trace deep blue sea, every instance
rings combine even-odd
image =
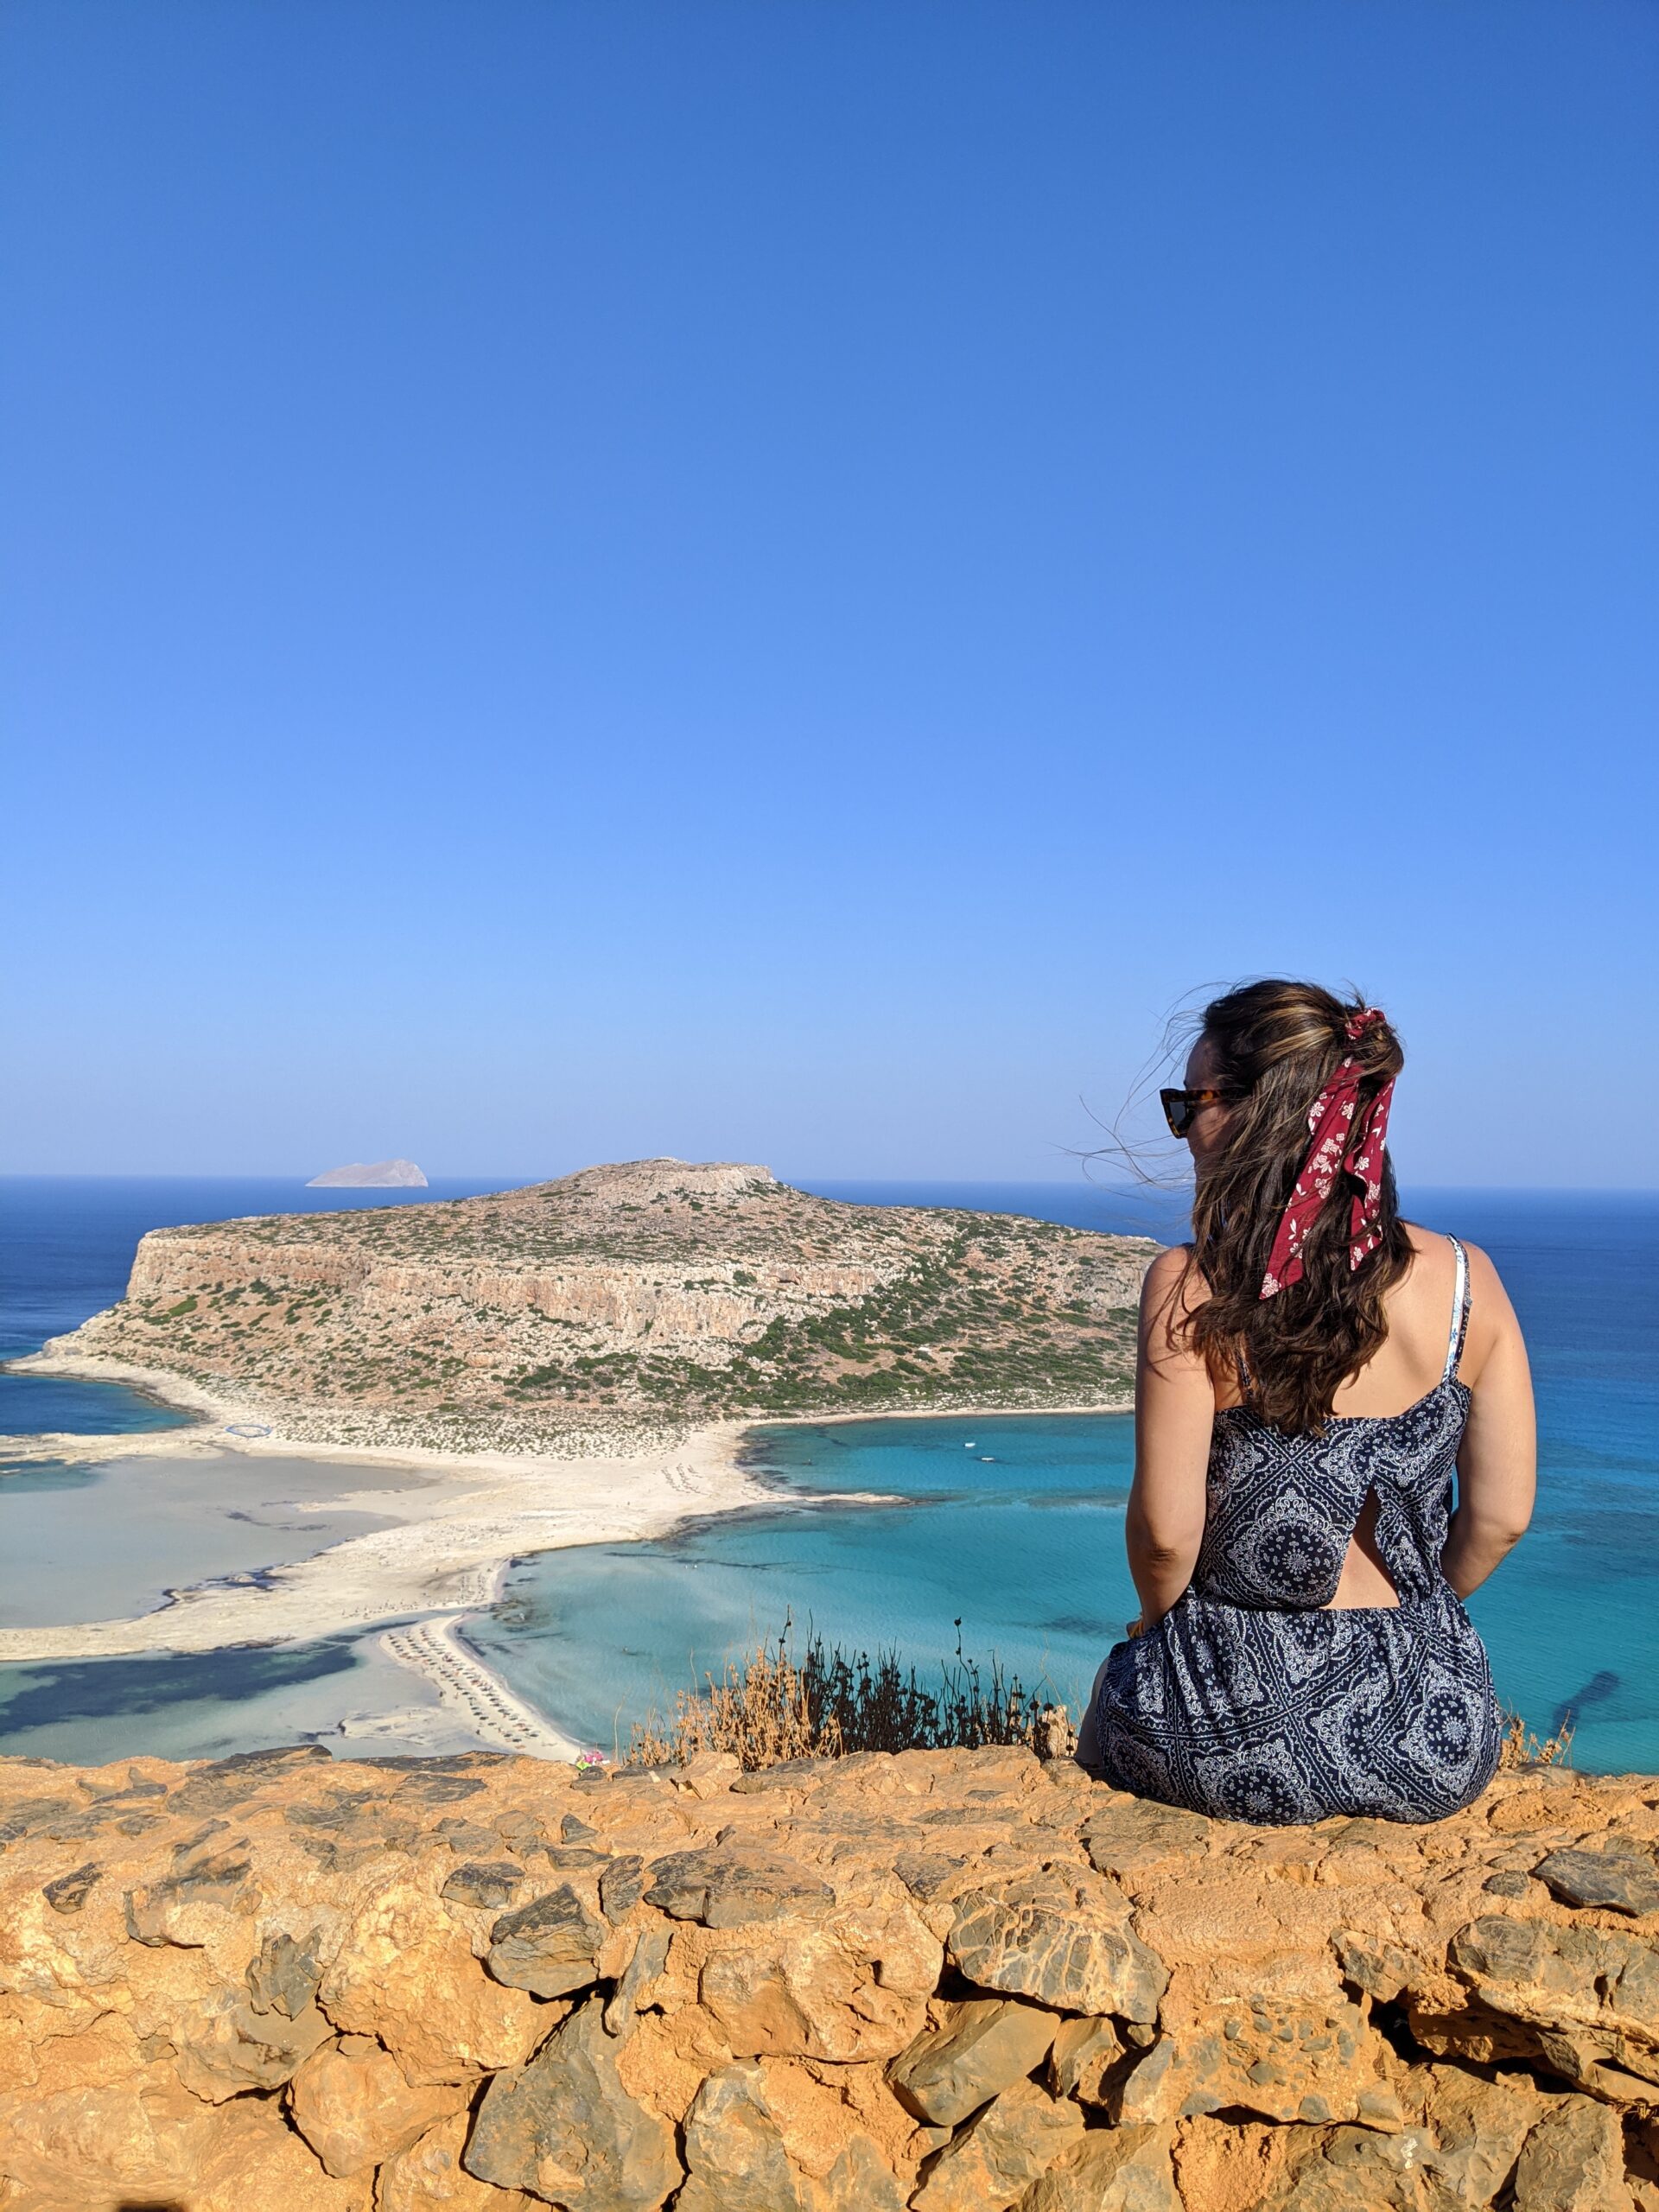
[[[981,1417],[757,1428],[748,1449],[779,1487],[777,1508],[690,1528],[666,1542],[569,1549],[527,1559],[512,1571],[505,1604],[468,1631],[506,1675],[562,1722],[609,1748],[635,1716],[792,1619],[850,1646],[896,1645],[926,1678],[962,1638],[967,1650],[1074,1702],[1135,1604],[1122,1556],[1122,1510],[1133,1454],[1128,1417]],[[1575,1760],[1587,1769],[1659,1770],[1659,1194],[1419,1191],[1407,1194],[1414,1217],[1484,1244],[1502,1271],[1527,1332],[1540,1394],[1541,1495],[1533,1532],[1471,1607],[1491,1647],[1502,1694],[1541,1732],[1570,1708],[1578,1721]],[[309,1192],[287,1181],[237,1179],[0,1179],[0,1357],[31,1348],[120,1295],[137,1236],[149,1226],[257,1212],[408,1202],[505,1186],[499,1182],[434,1185],[428,1193]],[[236,1701],[267,1689],[273,1663],[319,1678],[353,1663],[341,1641],[235,1662],[107,1661],[46,1669],[0,1668],[0,1743],[26,1729],[29,1751],[50,1748],[54,1713],[64,1720],[64,1756],[83,1757],[75,1715],[129,1713],[134,1748],[171,1713],[223,1744]],[[951,1204],[1170,1237],[1180,1232],[1177,1203],[1072,1185],[812,1183],[823,1194],[873,1203]],[[0,1375],[0,1434],[71,1429],[118,1435],[175,1418],[118,1389]],[[858,1508],[821,1501],[852,1491],[897,1501]],[[188,1747],[176,1724],[164,1731],[175,1754]],[[10,1486],[0,1481],[0,1539]]]

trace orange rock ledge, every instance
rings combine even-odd
[[[194,1765],[141,1758],[102,1770],[0,1760],[0,2205],[29,2212],[1344,2212],[1497,2206],[1512,2212],[1659,2212],[1659,1780],[1509,1773],[1465,1816],[1425,1830],[1356,1820],[1281,1831],[1213,1822],[1128,1797],[1020,1751],[864,1756],[744,1774],[723,1754],[670,1770],[597,1775],[514,1758],[347,1763],[304,1747]]]

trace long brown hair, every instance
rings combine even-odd
[[[1385,1296],[1409,1271],[1414,1250],[1400,1216],[1391,1162],[1384,1166],[1377,1248],[1357,1269],[1351,1266],[1349,1223],[1355,1183],[1340,1172],[1302,1243],[1303,1278],[1267,1300],[1260,1294],[1275,1230],[1309,1145],[1309,1110],[1341,1060],[1351,1054],[1359,1065],[1361,1111],[1404,1064],[1401,1043],[1388,1021],[1377,1021],[1351,1043],[1346,1025],[1364,1007],[1311,983],[1274,979],[1240,986],[1205,1007],[1200,1033],[1213,1052],[1213,1083],[1232,1108],[1221,1147],[1198,1175],[1192,1214],[1194,1240],[1187,1268],[1211,1292],[1179,1325],[1217,1376],[1243,1359],[1249,1405],[1264,1421],[1289,1433],[1317,1433],[1331,1414],[1336,1391],[1371,1358],[1388,1335]]]

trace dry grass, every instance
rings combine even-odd
[[[702,1750],[732,1752],[749,1771],[798,1758],[834,1758],[854,1752],[1020,1745],[1046,1757],[1067,1755],[1076,1743],[1067,1707],[1029,1696],[1016,1677],[1005,1679],[994,1657],[987,1681],[958,1643],[955,1662],[944,1666],[938,1694],[922,1689],[913,1669],[904,1670],[892,1650],[848,1656],[838,1645],[827,1651],[821,1637],[811,1637],[798,1665],[789,1650],[791,1624],[773,1642],[763,1643],[743,1665],[728,1665],[722,1681],[708,1675],[703,1690],[680,1692],[671,1721],[652,1713],[634,1726],[623,1764],[634,1766],[682,1763]]]
[[[1541,1766],[1572,1766],[1571,1748],[1575,1731],[1569,1715],[1556,1732],[1543,1738],[1530,1732],[1521,1713],[1510,1709],[1506,1715],[1500,1771],[1514,1771]]]

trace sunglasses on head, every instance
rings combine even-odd
[[[1229,1094],[1216,1089],[1191,1090],[1164,1087],[1159,1094],[1168,1127],[1173,1135],[1179,1139],[1187,1134],[1198,1112],[1205,1105],[1228,1103]]]

